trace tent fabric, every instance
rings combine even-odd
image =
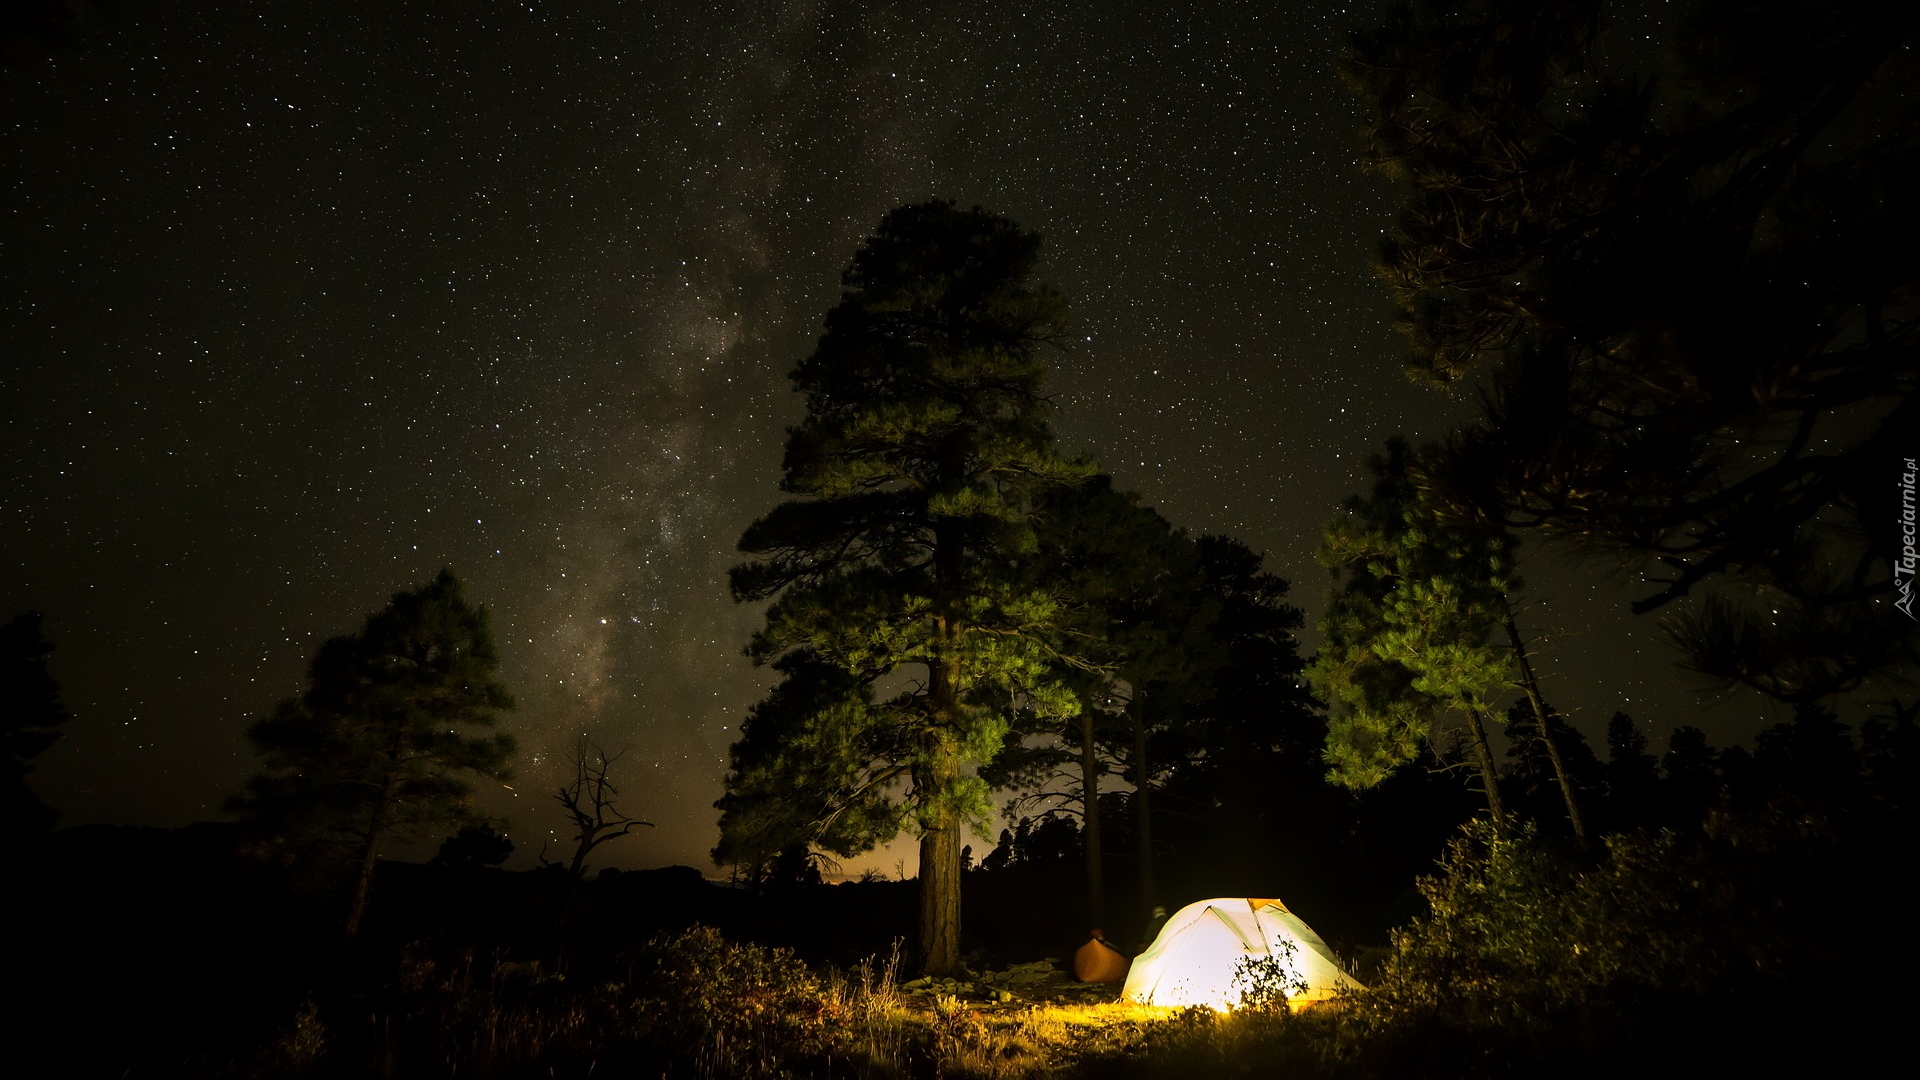
[[[1074,955],[1073,966],[1075,977],[1078,981],[1092,983],[1109,983],[1120,982],[1127,975],[1130,965],[1129,959],[1108,943],[1096,931],[1096,936],[1080,947]]]
[[[1306,989],[1289,997],[1292,1004],[1301,1005],[1332,998],[1341,988],[1360,988],[1360,984],[1341,969],[1324,940],[1277,899],[1218,898],[1187,905],[1170,917],[1150,947],[1134,960],[1121,994],[1125,999],[1150,1005],[1232,1007],[1247,989],[1242,962],[1270,958],[1280,964],[1287,984],[1304,984]]]

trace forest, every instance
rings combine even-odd
[[[1790,22],[1737,2],[1701,4],[1675,71],[1617,71],[1594,3],[1422,0],[1353,39],[1339,72],[1368,106],[1365,160],[1400,186],[1375,266],[1399,314],[1408,377],[1474,403],[1473,414],[1438,441],[1386,440],[1312,552],[1257,552],[1235,536],[1192,533],[1055,439],[1051,423],[1070,299],[1041,276],[1046,225],[943,199],[898,205],[852,254],[814,349],[787,376],[804,406],[727,583],[762,626],[743,647],[772,683],[732,740],[710,867],[617,870],[604,858],[664,815],[635,759],[582,737],[551,801],[573,831],[515,872],[507,823],[476,808],[476,787],[513,782],[520,751],[492,613],[453,570],[396,586],[388,605],[313,650],[302,691],[253,714],[254,775],[213,820],[178,829],[59,823],[28,778],[69,722],[40,612],[0,626],[6,821],[34,857],[15,861],[13,1046],[67,1075],[717,1077],[1601,1076],[1652,1066],[1775,1075],[1860,1069],[1889,1058],[1912,1004],[1901,867],[1916,854],[1915,488],[1920,370],[1912,174],[1920,165],[1920,6],[1870,0],[1794,5]],[[1533,549],[1630,571],[1625,599],[1702,685],[1760,697],[1785,717],[1740,746],[1684,724],[1660,737],[1610,702],[1559,701],[1542,668],[1546,612],[1517,569]],[[1312,993],[1290,958],[1240,962],[1228,1001],[1160,1005],[1075,974],[1085,950],[1147,964],[1157,934],[1195,901],[1258,893],[1316,932],[1344,978],[1338,993]],[[918,846],[914,874],[843,874],[842,864],[902,839]],[[1325,590],[1314,627],[1298,600]]]

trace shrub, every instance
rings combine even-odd
[[[842,1018],[821,983],[789,950],[729,942],[711,927],[696,927],[682,933],[650,942],[637,955],[630,1017],[641,1037],[658,1046],[692,1052],[699,1071],[711,1075],[754,1077],[785,1075],[790,1059],[803,1060],[826,1055]]]
[[[1291,941],[1280,941],[1271,943],[1282,950],[1282,954],[1243,958],[1236,965],[1231,985],[1241,990],[1237,1008],[1243,1011],[1281,1015],[1289,1013],[1289,999],[1306,992],[1307,984],[1295,961],[1295,947]]]
[[[1776,804],[1763,813],[1743,817],[1717,812],[1702,836],[1634,833],[1607,837],[1603,851],[1591,854],[1527,831],[1504,841],[1477,822],[1451,843],[1439,874],[1419,883],[1431,912],[1394,934],[1392,949],[1370,991],[1354,996],[1342,1022],[1344,1053],[1373,1060],[1409,1051],[1429,1060],[1459,1053],[1530,1057],[1618,1053],[1718,996],[1780,993],[1820,956],[1805,904],[1831,847],[1819,821],[1792,806]]]

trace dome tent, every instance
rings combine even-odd
[[[1324,940],[1276,899],[1219,898],[1189,904],[1170,917],[1149,948],[1134,960],[1123,989],[1124,999],[1151,1005],[1233,1007],[1249,987],[1244,962],[1272,959],[1290,992],[1289,1001],[1298,1006],[1332,998],[1341,988],[1360,988],[1360,984],[1340,968]]]

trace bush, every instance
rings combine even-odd
[[[650,942],[635,956],[633,995],[628,1007],[637,1033],[651,1044],[695,1055],[693,1063],[703,1074],[748,1077],[785,1076],[791,1063],[826,1056],[842,1020],[836,1003],[815,976],[788,949],[731,943],[710,927],[698,927]]]
[[[1419,883],[1431,911],[1394,934],[1391,951],[1369,992],[1354,996],[1342,1017],[1340,1045],[1344,1058],[1407,1067],[1409,1054],[1431,1067],[1491,1057],[1513,1063],[1584,1059],[1703,1046],[1729,1035],[1734,1011],[1756,1016],[1752,1002],[1791,1002],[1794,991],[1834,963],[1829,920],[1820,917],[1819,900],[1837,854],[1824,821],[1788,799],[1749,816],[1717,811],[1700,836],[1634,833],[1607,837],[1603,851],[1592,853],[1527,832],[1499,840],[1485,823],[1474,823],[1451,843],[1439,874]]]
[[[1280,948],[1282,954],[1243,958],[1236,965],[1231,985],[1240,989],[1238,1010],[1281,1015],[1289,1014],[1289,999],[1304,993],[1308,987],[1295,961],[1295,946],[1289,940],[1272,943]]]

